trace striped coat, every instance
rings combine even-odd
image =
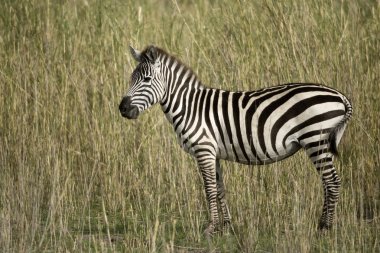
[[[137,118],[139,114],[154,104],[159,103],[168,120],[173,126],[182,148],[196,158],[203,178],[210,212],[210,223],[205,232],[211,234],[218,230],[220,221],[217,204],[220,201],[224,229],[229,226],[231,218],[226,200],[223,180],[219,160],[222,159],[247,164],[260,165],[272,163],[289,157],[302,148],[306,151],[317,170],[321,172],[325,198],[320,225],[320,229],[331,228],[335,208],[339,195],[340,180],[333,164],[333,158],[337,153],[337,146],[340,141],[346,125],[352,114],[352,106],[343,94],[331,88],[319,84],[301,83],[285,84],[255,91],[235,92],[209,88],[204,86],[190,68],[161,49],[151,46],[140,52],[131,48],[132,55],[139,63],[132,75],[130,88],[120,104],[119,108],[122,116],[132,119]]]

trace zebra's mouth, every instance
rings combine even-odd
[[[127,118],[130,119],[135,119],[138,117],[139,113],[138,107],[133,105],[131,105],[131,98],[129,97],[124,97],[119,106],[119,109],[122,116]]]
[[[139,113],[138,109],[137,107],[133,107],[133,108],[127,111],[120,111],[122,116],[128,119],[136,119],[138,117]]]

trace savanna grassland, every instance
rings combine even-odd
[[[380,244],[380,2],[367,0],[349,1],[228,1],[112,1],[108,0],[26,1],[1,0],[0,8],[0,252],[318,252],[379,252]],[[323,192],[319,176],[304,153],[300,152],[285,161],[266,166],[248,166],[227,162],[222,163],[234,230],[228,235],[220,235],[208,240],[201,234],[207,224],[208,214],[201,178],[195,163],[176,143],[174,132],[157,105],[133,122],[120,117],[118,105],[129,85],[129,77],[136,63],[129,54],[128,44],[140,49],[153,43],[177,56],[195,71],[203,82],[211,87],[233,90],[252,90],[288,82],[314,82],[326,84],[343,92],[353,103],[354,113],[339,147],[340,156],[335,163],[342,180],[341,198],[337,208],[337,220],[332,230],[322,236],[317,230],[317,223],[322,210]]]

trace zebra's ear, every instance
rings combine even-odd
[[[142,62],[141,52],[137,50],[130,46],[129,45],[130,51],[134,59],[139,62]]]
[[[152,63],[155,63],[158,55],[156,47],[152,45],[151,45],[146,49],[145,53],[145,57],[148,58],[146,59]]]

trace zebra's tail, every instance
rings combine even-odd
[[[343,104],[344,102],[346,112],[343,118],[331,132],[329,136],[329,140],[330,146],[329,148],[331,153],[338,157],[339,153],[338,155],[337,145],[338,145],[340,141],[348,121],[349,121],[352,116],[353,110],[353,108],[349,100],[344,96],[342,96]]]

